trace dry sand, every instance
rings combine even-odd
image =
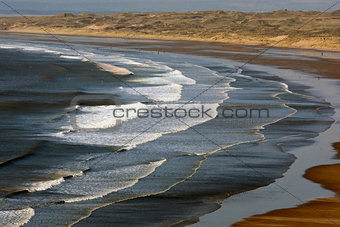
[[[340,23],[340,10],[327,12],[309,11],[297,11],[279,10],[259,13],[215,10],[217,11],[173,12],[149,13],[133,13],[129,12],[100,15],[85,13],[78,14],[64,13],[53,16],[15,17],[6,18],[0,16],[0,31],[35,32],[42,33],[46,32],[56,34],[91,35],[112,37],[175,40],[217,41],[222,42],[262,45],[281,45],[286,47],[305,48],[316,48],[340,50],[340,33],[338,28]]]

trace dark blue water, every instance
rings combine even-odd
[[[317,109],[329,109],[329,104],[319,98],[298,94],[305,88],[297,87],[269,73],[249,71],[237,72],[237,66],[201,57],[140,51],[132,48],[109,47],[108,44],[123,45],[127,40],[103,39],[88,39],[92,44],[64,44],[28,37],[8,36],[0,40],[0,107],[0,149],[0,194],[2,198],[0,205],[1,225],[9,224],[33,226],[68,225],[72,224],[104,226],[111,225],[145,225],[151,223],[162,226],[177,223],[187,224],[195,221],[198,216],[218,208],[218,202],[233,194],[252,189],[271,183],[285,172],[296,157],[285,152],[293,147],[309,144],[309,139],[328,128],[333,120],[328,117],[331,113],[321,116]],[[187,111],[203,107],[211,109],[210,116],[199,118],[141,118],[134,115],[124,119],[119,128],[111,112],[118,106],[124,108],[181,108]],[[114,74],[105,66],[116,66],[130,70],[134,74],[125,76]],[[246,115],[252,109],[268,109],[268,115],[252,118]],[[84,41],[88,38],[70,38],[70,42]],[[241,117],[231,117],[230,113],[238,110]],[[227,118],[221,115],[226,109],[229,114]],[[98,63],[106,64],[103,68]],[[71,103],[76,99],[76,106]]]

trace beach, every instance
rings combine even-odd
[[[128,222],[133,226],[148,224],[176,226],[195,225],[274,226],[278,224],[291,226],[307,223],[332,224],[327,220],[315,216],[315,210],[326,213],[329,220],[338,223],[338,197],[331,197],[329,190],[338,193],[338,183],[335,177],[338,166],[331,149],[325,154],[319,152],[319,147],[331,147],[339,130],[336,123],[338,115],[337,93],[340,58],[339,52],[297,49],[271,48],[213,42],[144,40],[78,36],[57,36],[67,42],[66,46],[47,35],[6,33],[1,37],[2,70],[12,76],[10,65],[17,65],[16,75],[22,79],[22,85],[15,87],[8,81],[1,91],[10,98],[1,100],[2,117],[10,122],[1,127],[6,136],[2,138],[5,148],[1,156],[0,167],[7,178],[0,181],[0,190],[4,202],[0,208],[0,214],[5,222],[34,226],[38,223],[60,225],[90,226],[121,225]],[[197,119],[166,119],[154,128],[155,119],[127,116],[118,130],[110,130],[116,122],[110,116],[113,106],[118,104],[124,109],[166,107],[192,109],[204,107],[212,109],[211,116]],[[251,113],[252,108],[268,110],[267,117],[248,118],[243,115],[239,118],[221,117],[226,111]],[[262,187],[278,186],[283,196],[260,191]],[[249,209],[245,209],[246,193],[258,193]],[[77,117],[78,131],[72,130],[72,114]],[[275,203],[261,204],[261,197],[270,197]],[[234,208],[239,212],[232,218],[224,211]],[[79,104],[70,108],[69,103],[79,95]],[[20,212],[20,220],[12,219],[14,212]],[[318,184],[303,183],[305,178]],[[15,143],[19,138],[24,141],[20,146]],[[23,80],[28,73],[32,76],[30,80]],[[327,88],[317,89],[326,84],[333,84]],[[19,92],[24,92],[28,98],[20,97]],[[301,211],[303,218],[294,216]],[[27,172],[16,171],[21,168]],[[333,148],[338,149],[338,142]]]
[[[249,47],[220,43],[220,45],[213,43],[206,44],[206,43],[199,44],[190,42],[186,43],[184,41],[183,45],[164,43],[164,47],[153,47],[144,49],[155,51],[176,52],[190,54],[232,59],[253,64],[267,65],[287,69],[297,70],[306,73],[314,73],[316,78],[327,78],[336,79],[335,83],[340,77],[338,70],[339,66],[339,59],[331,57],[339,54],[335,52],[321,61],[316,62],[303,59],[281,59],[283,58],[274,59],[269,56],[263,56],[255,58],[243,53],[247,51]],[[303,224],[307,224],[311,226],[318,226],[322,225],[329,226],[339,225],[338,197],[330,197],[328,198],[322,198],[308,202],[295,208],[280,210],[269,212],[263,215],[258,215],[249,218],[245,218],[245,221],[235,223],[233,226],[275,226],[279,225],[288,226],[300,226]],[[302,176],[309,180],[322,185],[325,188],[338,194],[338,184],[336,172],[340,165],[325,165],[311,168],[306,170],[306,173]],[[230,223],[230,220],[226,221],[230,215],[225,213],[231,210],[227,209],[224,213],[221,210],[218,215],[206,218],[203,223],[199,223],[191,226],[205,226],[211,224],[222,225],[224,217],[225,223]],[[322,51],[316,53],[312,51],[300,49],[292,49],[298,55],[310,57],[318,57],[323,58],[324,54]],[[209,50],[202,53],[202,49],[198,48],[200,45],[205,47],[209,46]],[[339,151],[339,142],[333,144],[334,150]],[[300,75],[300,82],[308,86],[309,84],[303,82],[309,78],[302,79]],[[319,89],[324,90],[323,85],[319,85],[315,90]],[[336,135],[338,128],[334,132],[330,132],[330,135]],[[220,218],[224,216],[221,221],[216,222],[215,218]],[[333,105],[337,108],[338,104],[335,99]],[[331,92],[329,95],[338,95]],[[228,206],[228,201],[224,205]]]
[[[0,18],[0,31],[38,33],[46,32],[51,34],[88,35],[106,37],[135,38],[161,40],[182,40],[231,43],[236,44],[290,47],[332,50],[339,50],[339,31],[336,29],[339,23],[340,10],[326,12],[310,11],[290,11],[286,9],[266,12],[245,12],[217,10],[213,11],[159,12],[145,12],[141,13],[127,12],[99,15],[88,13],[62,13],[54,16],[16,17]]]
[[[258,215],[248,218],[241,222],[235,224],[232,226],[267,226],[269,225],[274,226],[278,225],[289,226],[299,226],[303,225],[314,226],[336,226],[340,223],[339,216],[339,193],[340,183],[337,176],[340,166],[340,164],[334,165],[324,165],[311,168],[307,170],[304,177],[316,183],[323,185],[323,187],[336,193],[336,197],[321,198],[314,200],[302,205],[289,209],[277,210],[269,212],[263,215]],[[339,142],[333,146],[338,152],[339,156]]]
[[[314,226],[326,225],[324,226],[334,226],[338,225],[338,220],[336,206],[328,205],[323,204],[322,209],[317,202],[333,195],[338,191],[334,188],[337,184],[336,176],[330,172],[324,175],[322,181],[318,171],[324,168],[337,168],[338,159],[337,161],[338,132],[339,128],[337,123],[339,118],[338,103],[337,99],[338,81],[330,76],[323,73],[324,77],[320,76],[323,70],[321,69],[319,74],[314,75],[303,73],[298,73],[306,71],[302,66],[306,65],[309,67],[308,63],[299,66],[299,71],[293,71],[289,72],[281,71],[282,77],[310,88],[308,94],[317,94],[332,103],[335,113],[332,117],[336,120],[332,127],[318,136],[315,140],[314,145],[297,148],[292,151],[297,158],[285,174],[283,178],[277,179],[275,183],[271,185],[230,197],[222,203],[222,207],[214,213],[201,217],[199,222],[193,226],[205,226],[208,224],[218,226],[275,226],[279,225],[288,226],[299,226],[303,224]],[[323,184],[319,184],[321,181],[330,183],[335,190]],[[299,179],[299,175],[307,178],[308,180]],[[271,70],[266,67],[258,67],[269,71]],[[302,207],[301,211],[295,209],[294,207]],[[295,68],[290,65],[283,68]],[[316,202],[315,204],[313,198],[318,198]],[[321,164],[326,166],[315,167]],[[280,210],[280,208],[291,208],[287,209]],[[243,216],[239,214],[243,212]]]

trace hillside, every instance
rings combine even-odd
[[[97,35],[120,37],[167,39],[195,40],[253,44],[264,44],[268,45],[273,44],[282,39],[279,45],[283,46],[313,48],[328,48],[340,50],[340,10],[329,12],[319,15],[321,12],[313,11],[294,11],[280,10],[263,13],[224,11],[185,12],[177,13],[172,12],[160,13],[119,13],[107,15],[98,15],[83,13],[75,15],[70,13],[65,13],[54,16],[49,16],[29,17],[26,19],[22,17],[0,18],[0,31],[40,32],[44,33],[43,29],[53,33],[68,34]]]

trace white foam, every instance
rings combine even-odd
[[[35,213],[33,209],[29,207],[19,210],[5,210],[1,211],[0,209],[0,226],[7,227],[16,227],[21,226],[29,222],[32,216],[33,217]]]
[[[59,178],[51,180],[32,181],[29,182],[31,183],[27,183],[19,185],[6,187],[3,187],[4,190],[13,191],[25,191],[32,192],[43,191],[48,189],[56,185],[61,184],[64,180],[64,178],[63,177],[59,177]]]
[[[115,106],[117,105],[99,106],[92,106],[78,107],[76,115],[77,127],[84,129],[94,129],[92,128],[102,129],[112,127],[116,125],[118,120],[123,122],[137,117],[137,113],[133,111],[129,111],[127,115],[123,115],[120,112],[126,112],[129,109],[137,109],[144,108],[147,106],[139,102],[138,103],[130,104]],[[116,115],[120,118],[114,118],[113,111],[118,108],[122,110]],[[70,128],[64,125],[64,129],[70,129]]]
[[[59,169],[57,170],[52,172],[50,169],[51,174],[57,175],[65,177],[72,176],[72,177],[81,176],[85,173],[83,172],[88,170],[89,169],[79,170],[73,171],[65,169],[61,170]],[[65,168],[65,166],[62,167]],[[45,172],[46,174],[46,171]]]
[[[157,73],[153,74],[153,77],[146,78],[138,80],[140,81],[138,82],[143,82],[151,84],[158,84],[171,83],[183,85],[192,85],[196,83],[197,82],[193,79],[186,76],[180,71],[176,69],[174,69],[170,67],[164,63],[158,62],[153,61],[148,59],[149,60],[144,60],[144,63],[139,63],[136,65],[145,67],[146,68],[151,71],[155,71],[155,69]],[[123,61],[121,61],[122,57],[118,57],[118,61],[128,63],[128,62],[132,60],[125,58],[129,61],[127,62]],[[159,71],[164,71],[160,74]]]
[[[62,177],[54,180],[40,181],[32,183],[25,185],[23,189],[25,189],[31,192],[43,191],[57,185],[62,183],[63,181],[64,183],[64,178]]]
[[[57,54],[61,54],[60,52],[53,50],[50,49],[46,47],[42,46],[37,46],[33,45],[27,46],[29,45],[24,45],[21,43],[16,43],[14,44],[4,44],[0,45],[0,48],[5,49],[20,49],[26,51],[41,52]]]
[[[70,59],[80,60],[84,60],[84,58],[80,56],[66,55],[60,55],[61,58]]]
[[[158,161],[154,161],[147,164],[143,164],[112,169],[110,162],[106,162],[108,170],[94,171],[90,171],[85,175],[73,178],[69,181],[67,181],[63,184],[58,186],[51,189],[54,193],[59,193],[64,194],[75,195],[74,197],[63,200],[67,203],[77,202],[80,201],[93,199],[102,197],[106,195],[132,186],[137,183],[140,179],[145,177],[151,174],[158,167],[164,163],[167,159],[163,159]],[[105,165],[104,162],[100,164]]]
[[[119,56],[112,56],[114,61],[108,61],[110,56],[104,56],[100,57],[101,56],[90,52],[81,51],[77,51],[70,49],[40,45],[29,44],[17,43],[12,44],[0,44],[0,48],[7,49],[21,49],[26,51],[41,52],[50,53],[58,55],[62,58],[86,61],[90,60],[96,62],[96,58],[101,58],[102,61],[107,63],[102,63],[98,62],[98,67],[103,70],[110,72],[116,75],[129,75],[134,74],[127,69],[109,64],[113,62],[145,66],[144,64],[136,62],[132,60]],[[76,53],[80,55],[74,55],[76,51]]]
[[[153,101],[170,102],[174,101],[178,101],[181,97],[181,94],[182,86],[178,84],[170,83],[172,84],[168,84],[159,86],[154,86],[134,87],[130,87],[124,88],[123,87],[122,92],[126,92],[128,94],[144,97]]]
[[[1,46],[0,44],[0,48],[5,49],[15,49],[16,47],[4,44],[2,44]]]
[[[183,75],[181,71],[172,69],[168,66],[157,63],[150,61],[149,64],[149,68],[155,68],[158,70],[166,71],[163,73],[157,73],[147,78],[137,79],[132,80],[129,82],[141,82],[146,84],[159,85],[161,86],[150,86],[142,87],[124,88],[123,90],[128,93],[139,96],[143,96],[154,101],[170,102],[174,101],[178,101],[181,97],[182,89],[182,85],[192,85],[196,83],[196,81]]]
[[[150,69],[154,69],[162,71],[165,71],[162,73],[156,73],[155,76],[160,77],[163,79],[172,83],[180,84],[185,85],[191,85],[196,83],[196,81],[195,80],[185,76],[181,71],[174,69],[165,64],[160,62],[156,62],[149,60],[148,59],[148,64]],[[155,78],[153,77],[149,77],[150,81],[154,80]]]
[[[170,72],[161,74],[155,74],[156,77],[141,78],[130,80],[127,81],[130,82],[136,82],[155,85],[173,84],[188,85],[192,85],[196,83],[196,81],[185,76],[178,70],[175,70]]]
[[[171,68],[171,70],[165,73],[160,74],[156,74],[154,75],[162,77],[162,79],[166,80],[173,83],[184,85],[191,85],[196,83],[196,81],[183,75],[179,70],[172,70]]]
[[[133,130],[129,130],[129,132],[120,132],[124,130],[119,129],[114,132],[105,132],[101,131],[95,132],[91,131],[81,132],[75,132],[63,133],[61,132],[53,134],[48,135],[53,136],[60,138],[66,142],[74,144],[99,145],[97,146],[114,146],[121,147],[125,149],[131,149],[140,144],[155,140],[161,137],[163,133],[148,133],[146,132],[142,133],[139,129],[135,133]]]
[[[130,59],[120,56],[118,57],[120,58],[116,58],[115,61],[123,64],[130,65],[145,67],[148,67],[148,65],[143,63],[138,62],[134,60]]]
[[[135,60],[129,59],[120,55],[106,55],[96,54],[86,51],[77,51],[83,55],[81,56],[74,55],[74,50],[68,49],[67,48],[53,47],[42,45],[37,46],[33,45],[29,46],[21,43],[16,43],[12,44],[4,44],[0,46],[1,48],[16,49],[22,49],[26,51],[35,51],[55,54],[62,58],[86,61],[90,60],[96,63],[99,69],[121,76],[131,75],[134,73],[125,68],[116,66],[113,64],[120,64],[133,65],[135,66],[152,68],[164,71],[164,73],[155,74],[156,77],[150,77],[146,83],[164,85],[162,86],[126,88],[123,90],[129,94],[140,96],[144,96],[154,101],[178,101],[181,97],[181,93],[182,85],[190,85],[195,84],[195,80],[189,78],[183,75],[179,70],[175,70],[170,67],[163,64],[151,61],[148,62],[149,64],[142,63]]]
[[[192,103],[188,104],[171,104],[149,105],[140,105],[143,109],[147,109],[149,113],[148,116],[136,118],[136,115],[132,115],[132,117],[126,118],[118,128],[114,128],[114,130],[102,130],[95,128],[95,131],[81,130],[76,132],[72,131],[68,132],[61,132],[52,135],[62,139],[70,143],[115,146],[123,146],[127,148],[131,148],[139,144],[145,143],[156,139],[160,137],[164,134],[172,133],[184,130],[188,128],[208,121],[217,116],[217,108],[219,105],[215,103],[211,104],[205,104]],[[86,123],[87,127],[91,125],[90,121],[96,118],[96,114],[99,109],[94,107],[86,107],[89,112],[87,115],[84,115],[81,121]],[[199,110],[202,114],[202,107],[206,110],[210,109],[208,112],[209,115],[201,115],[198,117],[188,117],[189,110],[196,109],[194,115]],[[160,118],[151,114],[151,111],[157,109],[161,114]],[[174,116],[170,116],[175,110],[181,108],[177,112],[177,116],[180,120]],[[104,114],[98,114],[98,116],[105,115],[107,110],[110,110],[109,106],[108,108],[104,108]],[[105,129],[103,126],[110,127],[110,124],[104,123],[102,128]],[[165,114],[166,107],[168,110],[168,118]],[[96,127],[98,127],[99,123],[92,123]],[[187,115],[183,117],[185,110]],[[135,110],[138,110],[138,106],[136,106]],[[91,112],[92,109],[95,112]],[[113,118],[112,114],[110,118]],[[113,122],[116,119],[112,119]]]
[[[96,62],[109,63],[121,65],[128,65],[140,67],[149,67],[149,65],[144,63],[138,62],[136,59],[132,58],[134,59],[124,57],[122,54],[114,54],[110,53],[109,55],[105,55],[96,53],[88,52],[81,52],[86,56],[91,57],[91,60]]]

